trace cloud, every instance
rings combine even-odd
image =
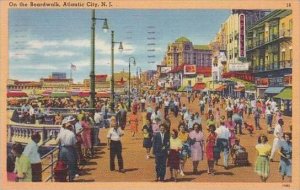
[[[27,46],[28,48],[33,49],[40,49],[46,47],[52,47],[59,46],[60,42],[59,44],[59,41],[51,40],[53,41],[49,41],[45,40],[47,41],[35,40],[30,40],[29,42],[28,40]]]
[[[77,70],[90,67],[91,61],[88,59],[83,59],[85,60],[81,60],[73,62],[71,63],[74,64],[76,66]],[[111,67],[111,62],[110,58],[104,58],[102,59],[96,60],[95,63],[95,67],[99,66],[110,67]],[[128,66],[128,62],[122,59],[115,59],[114,61],[114,65],[117,66]]]
[[[24,69],[25,70],[58,70],[58,67],[54,66],[53,64],[45,63],[35,63],[37,64],[29,63],[24,63],[20,64],[16,64],[10,66],[12,67],[15,67],[16,70]]]
[[[34,50],[26,49],[19,49],[21,50],[11,51],[9,53],[9,58],[12,59],[29,59],[29,56],[36,53],[35,52]]]
[[[75,54],[74,52],[68,51],[48,51],[44,53],[41,55],[48,57],[54,56],[57,57],[67,57],[74,56]]]

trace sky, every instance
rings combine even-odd
[[[96,74],[111,74],[111,29],[115,34],[115,42],[123,41],[124,50],[122,53],[118,51],[118,44],[115,44],[115,72],[123,71],[128,72],[128,60],[130,56],[135,57],[137,63],[136,67],[132,67],[131,71],[134,75],[139,66],[143,71],[156,69],[156,65],[160,64],[166,52],[168,44],[174,42],[178,37],[185,36],[195,45],[208,44],[215,36],[219,29],[221,24],[227,19],[230,14],[230,10],[146,10],[115,9],[111,10],[96,10],[96,18],[107,18],[110,30],[106,33],[102,30],[103,21],[97,19],[96,26],[96,37],[95,42],[96,46],[95,69]],[[66,72],[68,77],[70,76],[70,64],[76,65],[76,70],[72,72],[72,77],[75,82],[81,82],[89,77],[91,61],[91,10],[74,10],[76,9],[64,10],[15,10],[11,9],[9,13],[9,78],[19,80],[30,80],[37,81],[41,78],[50,76],[52,72]]]

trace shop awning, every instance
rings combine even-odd
[[[110,93],[106,92],[97,92],[96,97],[103,98],[109,98],[110,97]]]
[[[214,90],[220,92],[221,92],[226,89],[226,86],[224,85],[222,85],[218,87]]]
[[[264,93],[267,94],[278,94],[285,88],[283,87],[268,87],[265,91]]]
[[[28,97],[28,96],[25,92],[19,91],[8,91],[7,94],[8,99],[10,97]]]
[[[206,86],[206,84],[204,83],[196,83],[193,87],[193,91],[198,91],[203,90]]]
[[[61,98],[70,97],[69,93],[65,92],[52,92],[51,95],[52,98]]]
[[[240,92],[245,91],[245,87],[240,86],[240,87],[235,88],[234,91],[236,92]]]
[[[273,97],[276,98],[287,100],[292,100],[292,88],[285,88],[282,92],[275,96]]]
[[[186,91],[186,87],[188,86],[182,86],[176,91],[181,92]]]
[[[81,91],[83,92],[79,92],[78,96],[81,97],[89,97],[90,96],[90,92],[88,91]]]

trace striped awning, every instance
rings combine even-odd
[[[267,94],[278,94],[285,88],[283,87],[268,87],[265,91],[264,93]]]

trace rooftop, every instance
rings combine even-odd
[[[189,42],[191,41],[187,38],[183,36],[177,39],[176,40],[175,42],[179,43],[184,42]]]

